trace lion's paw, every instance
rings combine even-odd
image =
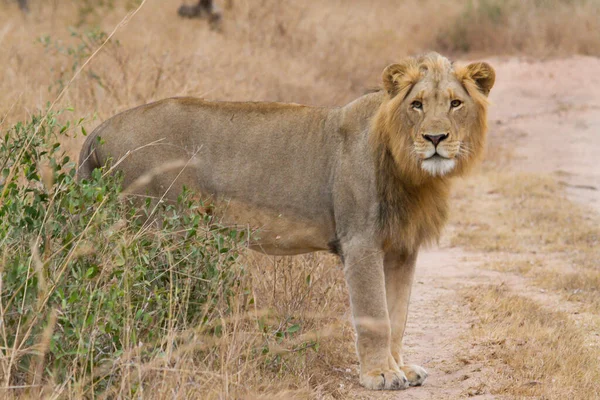
[[[421,386],[424,382],[428,376],[428,374],[425,369],[419,366],[415,365],[407,365],[399,367],[404,373],[410,386]]]
[[[404,372],[387,369],[386,370],[380,369],[375,369],[361,375],[360,382],[365,388],[373,390],[400,390],[405,389],[409,386],[409,382]]]

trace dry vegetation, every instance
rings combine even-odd
[[[529,298],[511,293],[503,287],[481,288],[466,290],[464,294],[481,321],[473,328],[473,333],[477,339],[477,345],[480,349],[479,356],[486,364],[493,366],[497,375],[489,386],[493,395],[508,395],[512,398],[576,399],[591,399],[600,397],[600,389],[597,383],[600,378],[600,370],[598,366],[598,346],[588,341],[590,331],[579,326],[565,313],[544,308]]]
[[[437,41],[440,46],[451,51],[463,51],[489,54],[491,51],[500,54],[522,52],[538,56],[543,56],[570,53],[597,55],[600,50],[600,44],[593,33],[600,15],[600,5],[597,1],[575,0],[534,0],[530,1],[510,0],[501,1],[493,0],[468,1],[453,24],[443,30]]]
[[[550,399],[574,398],[579,399],[598,397],[597,381],[600,376],[600,345],[597,334],[600,329],[600,265],[600,218],[568,200],[559,184],[550,177],[510,172],[485,171],[461,183],[457,189],[450,241],[452,245],[475,251],[487,253],[485,267],[520,277],[526,278],[526,282],[538,286],[542,292],[561,294],[556,300],[541,305],[537,290],[512,291],[507,287],[480,287],[464,291],[472,310],[482,319],[472,330],[480,352],[480,358],[493,367],[500,375],[491,378],[487,389],[496,394],[511,395],[516,397],[533,396]]]
[[[600,55],[600,40],[589,32],[600,32],[599,3],[590,0],[502,1],[348,1],[308,2],[266,0],[230,2],[232,7],[225,10],[222,32],[212,31],[203,21],[181,20],[175,14],[180,1],[148,0],[128,23],[121,24],[124,14],[138,3],[114,0],[114,7],[95,5],[89,1],[30,1],[31,14],[23,16],[15,2],[0,2],[0,83],[0,126],[2,131],[45,110],[116,26],[115,33],[66,91],[53,109],[75,108],[55,117],[60,122],[84,120],[69,125],[60,141],[72,158],[82,140],[81,126],[90,132],[100,121],[124,109],[164,97],[190,95],[212,99],[289,101],[321,105],[340,105],[379,83],[380,72],[387,64],[403,56],[432,49],[447,53],[555,55],[578,53]],[[347,398],[355,386],[346,383],[357,378],[352,333],[347,312],[347,295],[337,260],[329,256],[316,255],[296,258],[275,258],[243,253],[235,265],[245,271],[237,276],[239,291],[210,314],[221,328],[216,336],[213,323],[196,327],[167,326],[160,340],[140,346],[125,342],[123,356],[95,374],[114,374],[104,397],[140,395],[145,398],[250,398],[269,395],[280,398]],[[525,275],[546,289],[555,290],[593,310],[600,305],[599,241],[598,222],[564,200],[561,188],[550,178],[484,171],[458,187],[456,214],[451,226],[453,245],[497,254],[495,268]],[[586,342],[563,314],[542,309],[530,300],[496,290],[476,289],[465,294],[481,321],[474,333],[478,338],[490,338],[488,348],[505,368],[493,390],[514,396],[542,395],[548,398],[592,398],[599,373],[574,373],[598,365],[597,350],[585,348]],[[3,331],[0,379],[6,396],[39,396],[77,398],[90,395],[89,377],[74,364],[61,382],[44,375],[44,359],[52,334],[50,328],[41,330],[32,347],[18,351],[6,345],[10,335]],[[9,374],[27,353],[37,356],[29,371]],[[47,313],[48,328],[56,324],[54,312]],[[172,309],[187,308],[171,300],[165,304]],[[10,255],[4,247],[2,266]],[[569,268],[556,273],[558,263]],[[513,379],[525,386],[510,386]],[[36,274],[31,263],[27,273]]]
[[[129,24],[119,27],[112,42],[108,44],[66,94],[59,106],[76,105],[77,115],[90,116],[96,113],[102,119],[131,106],[169,96],[192,95],[213,99],[290,101],[322,105],[343,104],[370,87],[378,85],[380,72],[389,63],[403,56],[432,49],[452,53],[468,50],[487,54],[512,53],[534,55],[583,53],[600,55],[600,45],[589,32],[597,31],[599,4],[593,1],[570,1],[508,2],[491,0],[471,1],[457,0],[445,2],[407,0],[399,3],[392,1],[369,2],[360,0],[350,3],[339,0],[322,3],[263,0],[252,2],[233,2],[233,7],[225,12],[223,32],[211,31],[204,21],[181,20],[176,16],[177,1],[149,0]],[[8,121],[15,121],[55,99],[58,89],[72,77],[74,71],[102,42],[103,36],[88,36],[98,25],[99,31],[110,33],[135,1],[112,1],[114,7],[98,6],[82,13],[94,1],[31,2],[31,14],[24,17],[15,5],[3,5],[0,36],[3,88],[0,109],[1,116],[11,109]],[[589,43],[585,50],[576,46]],[[541,33],[537,26],[547,27]]]

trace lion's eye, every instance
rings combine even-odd
[[[422,102],[418,101],[414,101],[411,103],[411,107],[415,109],[422,109],[423,107],[423,106]]]
[[[462,103],[462,101],[458,100],[452,100],[451,102],[451,106],[452,108],[456,108],[460,106]]]

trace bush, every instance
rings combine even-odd
[[[200,204],[190,200],[190,193],[184,190],[177,204],[159,204],[155,211],[149,200],[136,207],[120,196],[120,178],[97,169],[90,181],[76,182],[74,164],[61,151],[57,135],[70,133],[83,122],[60,124],[63,112],[33,117],[28,124],[19,123],[4,133],[0,148],[0,241],[2,250],[0,269],[0,314],[2,326],[0,333],[3,347],[4,381],[12,385],[35,385],[50,381],[78,385],[95,392],[104,391],[121,374],[133,352],[139,361],[164,352],[162,339],[166,332],[177,332],[200,325],[219,335],[219,319],[213,316],[226,314],[234,292],[239,290],[241,269],[237,262],[239,244],[245,234],[225,228],[200,211]]]

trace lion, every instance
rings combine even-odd
[[[133,194],[173,200],[185,186],[211,198],[224,221],[257,228],[257,236],[249,245],[252,249],[275,255],[290,255],[318,251],[329,251],[340,256],[349,293],[360,368],[360,383],[368,389],[395,390],[423,384],[428,374],[421,366],[404,364],[401,350],[416,259],[421,246],[438,240],[448,214],[449,189],[452,178],[465,174],[482,155],[486,139],[488,95],[495,81],[494,68],[482,61],[459,67],[435,52],[417,57],[409,57],[384,69],[382,89],[364,95],[340,108],[313,107],[295,104],[243,102],[212,102],[188,97],[165,99],[123,112],[105,121],[87,139],[80,154],[79,179],[88,179],[93,170],[113,160],[112,168],[123,172],[124,185]]]

